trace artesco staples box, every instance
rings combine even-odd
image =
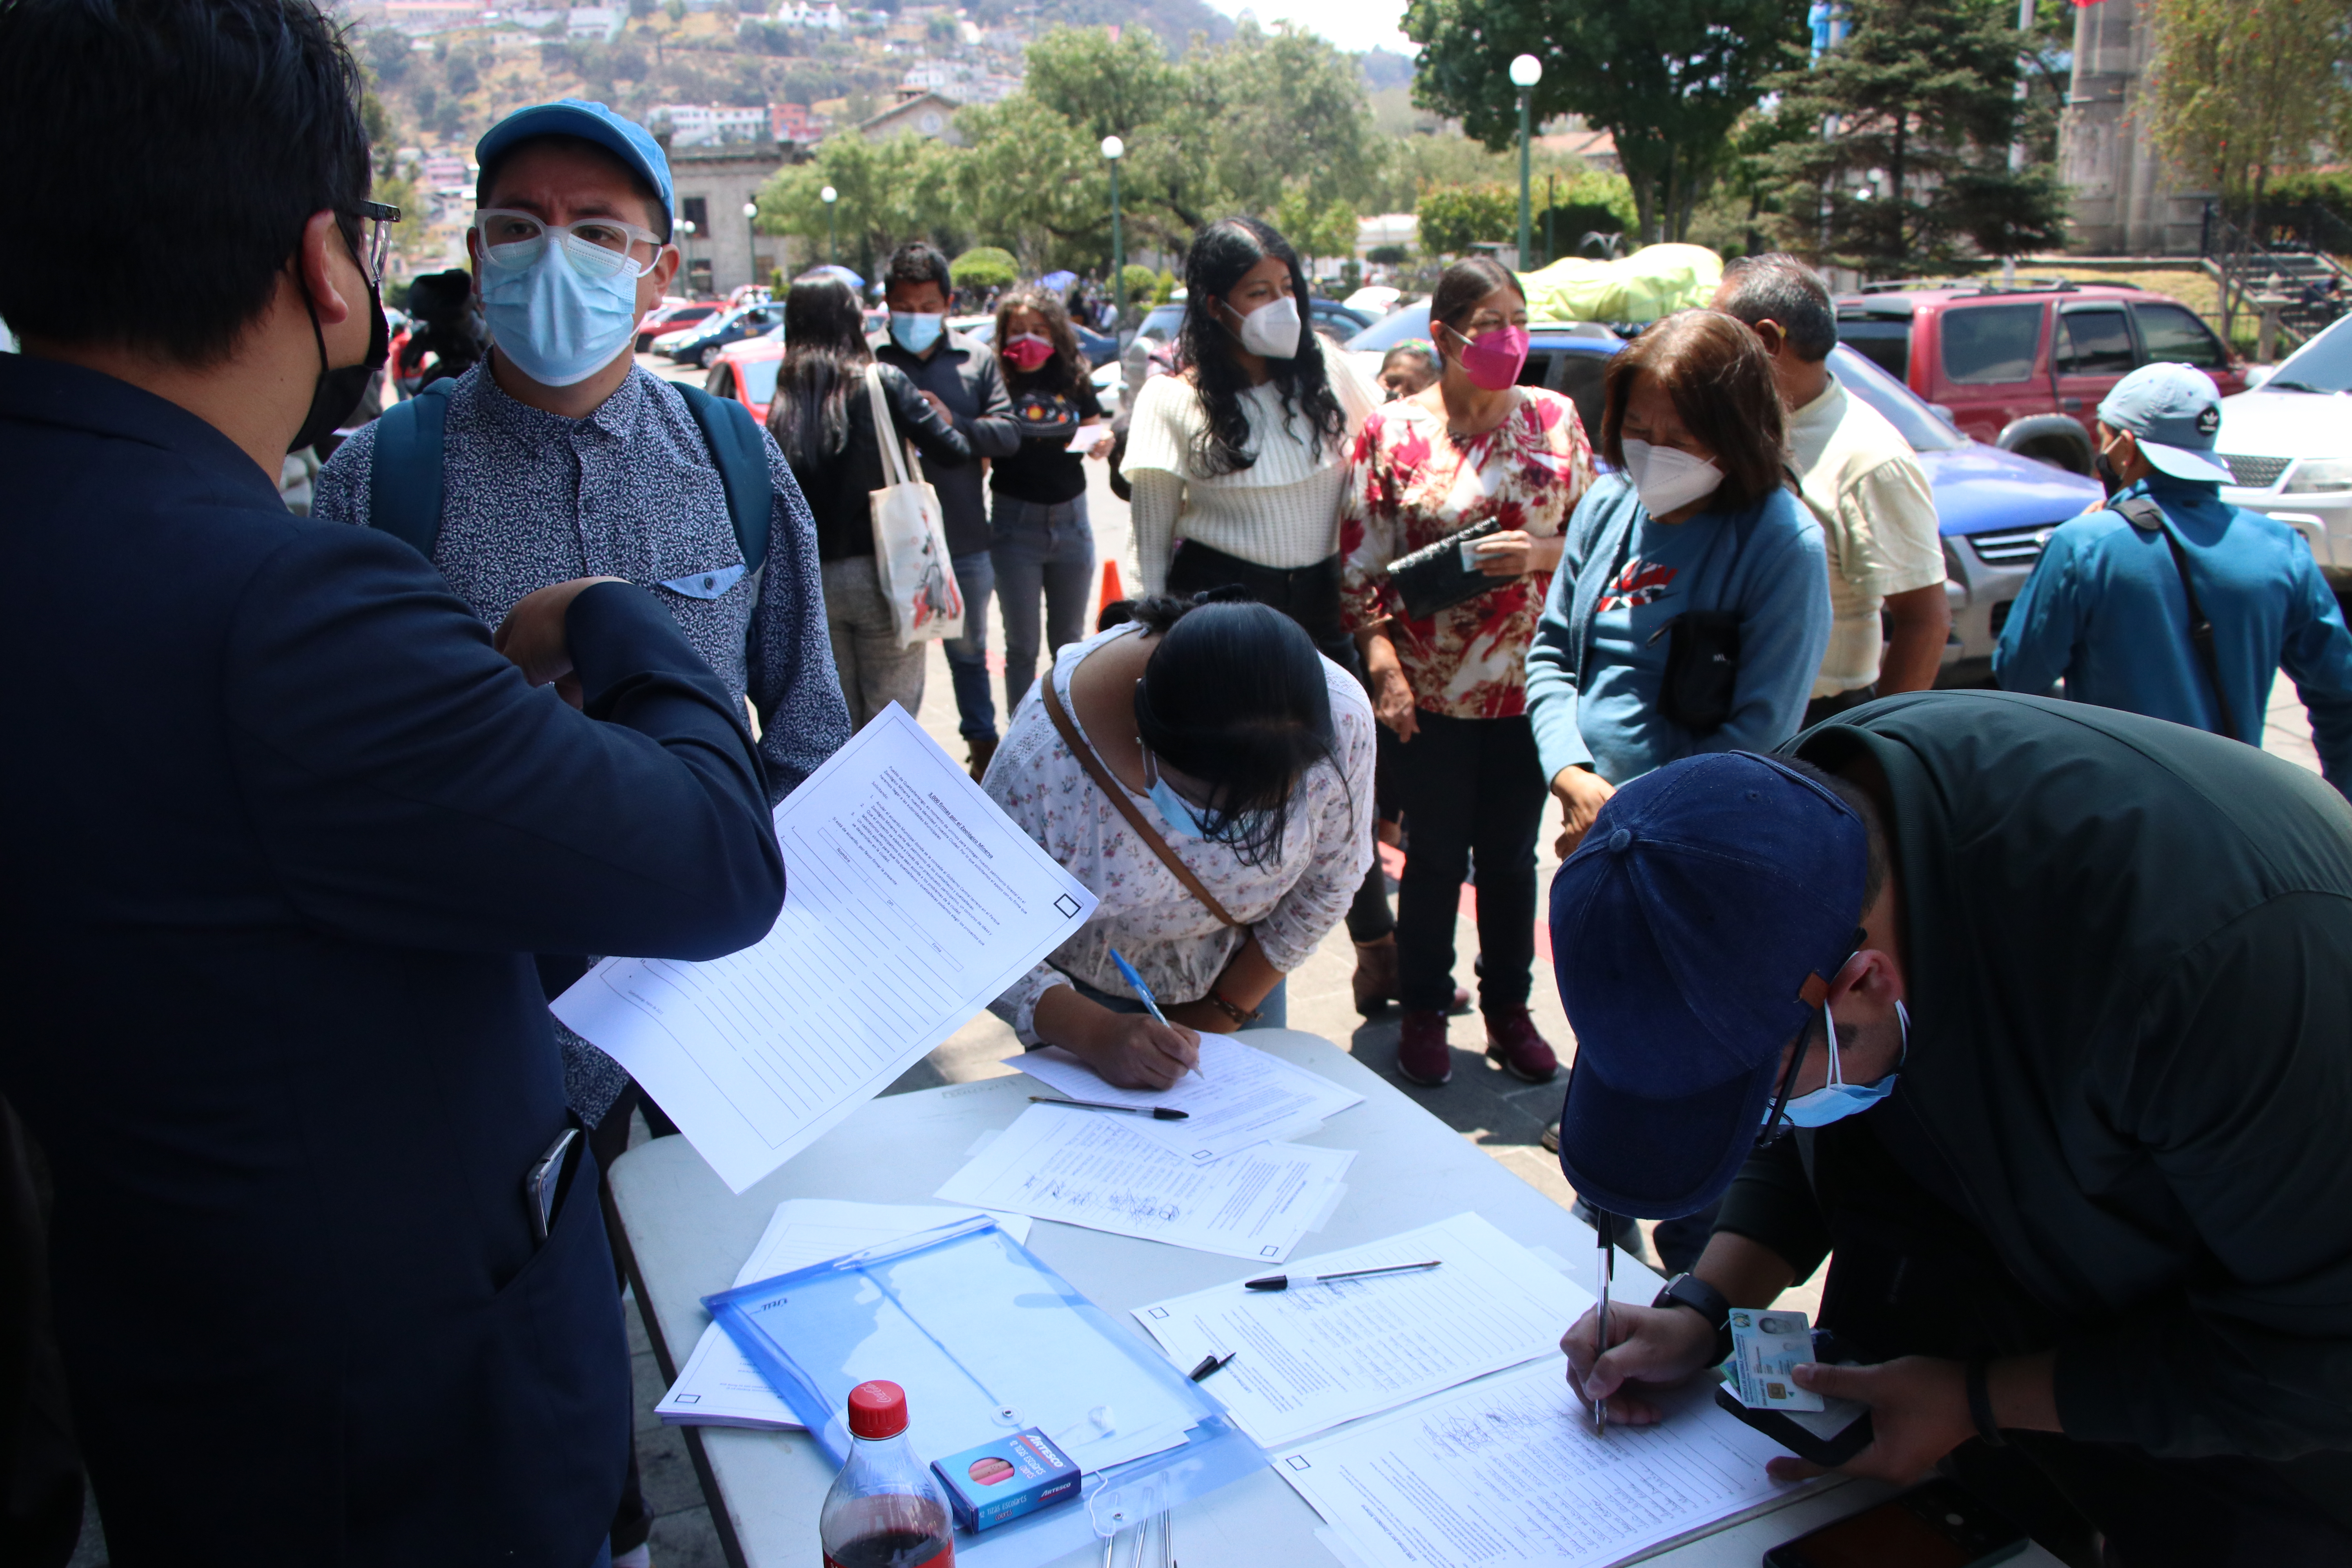
[[[982,1531],[1078,1495],[1082,1473],[1038,1428],[1031,1427],[952,1456],[932,1461],[932,1470],[947,1489],[958,1527],[973,1531]]]

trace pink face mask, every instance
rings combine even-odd
[[[1034,334],[1020,334],[1010,339],[1003,348],[1003,357],[1017,369],[1025,374],[1036,372],[1054,356],[1055,350],[1049,340]]]
[[[1446,328],[1464,344],[1460,358],[1463,370],[1474,385],[1488,391],[1501,391],[1515,384],[1528,353],[1529,336],[1525,327],[1507,325],[1486,331],[1473,339],[1450,327]]]

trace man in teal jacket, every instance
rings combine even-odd
[[[2116,489],[2105,507],[2057,528],[2012,610],[1993,657],[1996,678],[2005,689],[2042,693],[2063,679],[2068,698],[2165,719],[2260,745],[2274,672],[2284,668],[2308,710],[2325,776],[2340,791],[2352,790],[2352,636],[2309,551],[2290,526],[2221,501],[2217,491],[2231,476],[2210,455],[2220,421],[2219,392],[2205,373],[2181,364],[2151,364],[2123,377],[2099,406],[2098,435],[2103,474]],[[2210,638],[2200,642],[2199,623],[2210,623]]]

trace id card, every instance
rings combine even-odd
[[[1817,1360],[1806,1314],[1781,1309],[1734,1309],[1729,1317],[1734,1349],[1727,1369],[1731,1385],[1741,1402],[1752,1409],[1819,1412],[1825,1408],[1821,1394],[1800,1387],[1791,1375],[1794,1366]]]

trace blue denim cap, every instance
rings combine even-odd
[[[2213,449],[2221,418],[2221,397],[2216,384],[2205,372],[2179,363],[2151,363],[2131,372],[2117,382],[2099,405],[2095,417],[2114,430],[2132,432],[2153,468],[2179,479],[2233,483],[2230,470],[2208,456]]]
[[[1799,1037],[1852,952],[1867,878],[1867,832],[1856,813],[1821,784],[1761,753],[1727,752],[1678,760],[1629,784],[1610,800],[1551,885],[1550,926],[1557,981],[1577,1047],[1559,1130],[1560,1167],[1570,1184],[1595,1207],[1612,1214],[1662,1220],[1696,1213],[1719,1199],[1753,1148],[1785,1047]]]
[[[523,141],[548,136],[570,136],[586,140],[610,152],[656,190],[666,222],[675,221],[674,186],[667,157],[658,142],[641,126],[597,102],[568,99],[519,110],[495,124],[478,142],[474,153],[477,164],[487,170],[499,156]]]

